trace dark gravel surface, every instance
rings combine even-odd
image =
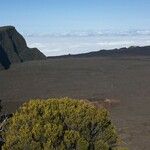
[[[132,150],[150,150],[150,58],[142,57],[131,58],[73,58],[49,59],[45,61],[36,61],[13,65],[9,70],[5,70],[0,72],[0,99],[2,99],[4,107],[3,111],[5,112],[9,111],[10,112],[15,111],[18,106],[25,101],[34,98],[66,97],[76,98],[80,98],[92,100],[96,100],[100,101],[105,98],[113,99],[120,102],[115,106],[111,107],[110,112],[113,120],[117,127],[121,137],[123,140],[125,145],[129,147]]]

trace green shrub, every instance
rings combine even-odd
[[[3,147],[3,149],[10,150],[43,150],[41,149],[48,150],[109,150],[116,147],[117,139],[117,135],[114,127],[111,122],[107,111],[101,108],[97,108],[91,104],[82,100],[77,100],[66,98],[61,99],[36,100],[32,100],[24,104],[14,115],[8,122],[6,126],[6,129],[3,134],[3,138],[7,141],[6,142]]]

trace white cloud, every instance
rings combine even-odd
[[[46,48],[46,45],[42,43],[37,43],[35,42],[31,43],[33,42],[27,44],[31,47],[33,47]]]
[[[134,46],[139,46],[150,45],[150,37],[149,30],[136,30],[123,32],[108,31],[110,30],[107,31],[95,32],[89,31],[86,34],[81,32],[80,33],[79,35],[77,31],[76,34],[70,34],[66,33],[60,34],[35,35],[30,36],[26,36],[27,42],[29,47],[35,47],[39,48],[42,52],[49,56],[56,55],[60,55],[67,54],[72,53],[70,54],[82,53],[99,50],[104,49],[109,49],[125,47]]]
[[[142,30],[120,30],[122,31],[118,30],[93,30],[77,31],[67,31],[56,33],[57,32],[53,33],[37,33],[27,34],[24,36],[28,37],[32,37],[30,38],[35,37],[93,37],[110,36],[133,36],[138,35],[136,36],[143,35],[150,35],[150,30],[146,30],[140,29]]]

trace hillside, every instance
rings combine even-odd
[[[3,26],[5,27],[0,27],[0,69],[7,69],[11,66],[10,65],[14,63],[18,63],[31,60],[37,60],[46,59],[45,55],[41,53],[38,49],[34,48],[28,48],[25,40],[21,34],[17,32],[17,30],[12,26]]]
[[[133,47],[125,48],[116,49],[108,50],[103,50],[86,53],[78,54],[70,55],[72,54],[59,56],[51,57],[47,57],[50,58],[63,58],[76,57],[80,58],[78,57],[121,57],[128,56],[126,57],[131,56],[150,56],[150,46],[138,47],[140,46],[131,46]]]

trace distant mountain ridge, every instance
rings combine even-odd
[[[46,59],[46,56],[42,53],[36,48],[28,48],[25,40],[21,34],[17,32],[17,30],[12,26],[3,26],[5,27],[0,27],[0,70],[3,69],[7,69],[11,66],[10,65],[14,63],[18,63],[31,60],[37,60]]]
[[[65,55],[57,56],[47,57],[50,58],[62,58],[77,57],[102,57],[100,56],[105,57],[114,57],[129,56],[150,56],[150,46],[138,47],[140,46],[132,46],[128,48],[123,47],[125,48],[115,49],[107,50],[103,50],[97,51],[87,53],[75,54],[71,55],[73,54]]]

